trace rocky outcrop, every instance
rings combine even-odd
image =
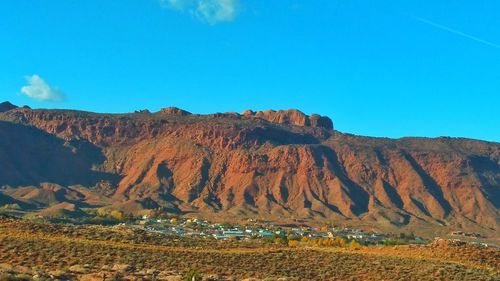
[[[159,111],[160,114],[175,115],[182,116],[186,116],[191,115],[191,113],[187,111],[174,107],[167,107],[169,108],[164,108]]]
[[[332,221],[381,227],[412,227],[427,229],[443,227],[489,232],[498,230],[500,213],[500,144],[467,139],[445,138],[432,139],[418,138],[388,139],[353,136],[329,130],[331,122],[318,115],[307,116],[297,111],[246,112],[242,114],[186,115],[175,110],[160,114],[130,114],[114,115],[72,111],[18,109],[0,113],[0,163],[0,186],[11,186],[4,193],[10,198],[35,205],[80,201],[98,206],[107,205],[125,211],[138,212],[142,209],[163,209],[176,213],[195,213],[215,219],[226,220],[257,218],[275,221]],[[47,183],[58,187],[48,189]]]
[[[243,112],[243,116],[250,117],[259,118],[270,122],[279,124],[300,126],[307,127],[317,127],[326,129],[333,130],[333,123],[329,117],[322,116],[315,114],[308,116],[302,112],[294,109],[286,110],[273,111],[275,110],[259,111],[255,112],[251,110],[247,110]]]

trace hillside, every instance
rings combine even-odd
[[[355,136],[335,131],[331,119],[317,115],[308,116],[297,110],[270,111],[197,115],[175,108],[167,108],[155,113],[144,111],[128,114],[101,114],[76,111],[21,108],[5,103],[0,105],[0,202],[20,201],[36,211],[62,203],[70,203],[73,208],[108,206],[130,212],[160,208],[176,214],[199,215],[220,220],[241,220],[252,218],[281,222],[333,222],[382,229],[412,228],[418,231],[464,229],[488,234],[497,233],[500,223],[500,144],[475,140],[452,138],[412,138],[392,139]]]

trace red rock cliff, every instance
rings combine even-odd
[[[500,144],[466,139],[444,138],[433,139],[417,138],[389,139],[361,137],[335,132],[330,119],[316,115],[307,116],[297,110],[253,112],[238,114],[193,115],[179,109],[168,109],[155,113],[144,112],[116,115],[69,111],[15,108],[0,114],[0,160],[3,168],[0,172],[0,185],[18,188],[53,183],[66,189],[59,198],[106,204],[129,211],[152,207],[179,213],[188,212],[229,219],[254,217],[272,220],[323,220],[385,226],[450,227],[489,231],[498,231],[500,198]],[[42,205],[50,190],[25,198],[10,189],[7,196],[30,203],[28,198],[38,198]]]

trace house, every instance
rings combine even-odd
[[[266,238],[272,237],[275,235],[272,232],[263,230],[260,230],[258,234],[260,236]]]
[[[363,239],[364,237],[364,235],[362,234],[348,234],[345,236],[349,239]]]
[[[244,233],[244,232],[237,230],[226,230],[228,231],[223,231],[222,234],[223,236],[230,237],[242,238],[246,236]]]

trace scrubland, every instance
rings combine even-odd
[[[487,248],[456,242],[440,240],[427,245],[386,246],[366,247],[360,245],[341,247],[334,243],[309,243],[305,241],[289,244],[257,240],[239,241],[219,241],[212,239],[174,237],[127,227],[81,226],[33,222],[22,220],[3,218],[0,222],[0,280],[193,280],[403,280],[500,280],[500,251],[496,248]]]

